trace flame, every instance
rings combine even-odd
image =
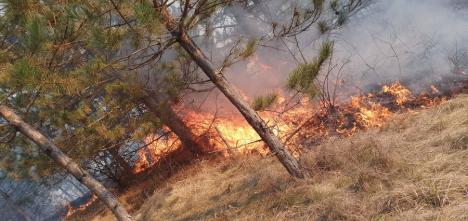
[[[81,205],[77,208],[75,208],[71,207],[73,206],[67,205],[67,213],[65,217],[65,220],[67,220],[67,218],[71,216],[77,212],[83,211],[93,203],[97,200],[97,196],[93,194],[89,200],[85,203]]]
[[[430,87],[432,91],[433,94],[440,94],[440,90],[434,85],[431,85]]]
[[[137,151],[138,159],[135,164],[133,168],[133,173],[137,174],[144,171],[150,167],[151,165],[151,164],[147,157],[145,153],[146,152],[145,149],[141,149]]]
[[[253,149],[257,149],[258,145],[254,144],[257,140],[261,140],[259,136],[252,128],[238,120],[237,119],[232,121],[225,119],[223,119],[217,122],[215,127],[220,136],[221,136],[226,147],[230,149],[229,152],[235,151],[246,152]],[[262,150],[259,151],[264,154]],[[219,144],[222,146],[224,144]]]
[[[440,92],[433,84],[430,88],[432,95],[423,93],[416,96],[406,87],[397,81],[391,84],[382,86],[382,91],[360,96],[352,96],[349,102],[333,105],[328,108],[316,108],[321,106],[311,101],[301,102],[300,106],[283,113],[261,112],[260,116],[280,139],[287,143],[293,143],[287,147],[295,156],[299,155],[303,141],[314,141],[310,144],[317,143],[329,136],[349,136],[360,130],[376,127],[380,127],[396,112],[409,111],[413,108],[422,108],[439,104],[445,99],[438,99]],[[225,156],[240,154],[258,153],[265,156],[270,152],[254,129],[241,116],[217,116],[207,113],[185,110],[182,115],[186,123],[196,136],[207,138],[210,149],[205,150],[206,153],[221,153]],[[138,151],[138,160],[135,165],[135,174],[152,167],[162,156],[178,147],[180,143],[174,134],[165,138],[154,141],[155,135],[148,136],[145,140],[147,147]],[[285,103],[286,98],[280,97],[280,104]]]
[[[383,87],[383,91],[384,93],[388,93],[394,96],[397,104],[400,105],[404,104],[406,102],[411,99],[412,92],[407,88],[402,85],[401,84],[399,81],[396,82],[390,85],[384,85]]]
[[[170,133],[167,133],[162,135],[154,134],[149,135],[144,138],[144,146],[137,151],[137,160],[133,167],[133,173],[136,174],[140,173],[150,168],[155,164],[163,157],[169,153],[179,147],[180,142],[174,134]],[[163,128],[165,132],[169,131],[167,128]]]
[[[290,143],[294,144],[286,147],[297,157],[302,148],[318,143],[328,136],[350,136],[359,130],[382,126],[395,112],[410,111],[415,108],[423,108],[440,104],[450,95],[443,97],[439,89],[434,84],[429,87],[432,93],[422,93],[416,96],[406,87],[399,82],[395,82],[389,85],[383,85],[381,91],[360,96],[352,96],[349,102],[345,103],[330,105],[325,108],[317,108],[321,106],[311,101],[302,102],[300,106],[283,113],[261,112],[260,116],[280,139],[286,144]],[[269,151],[256,132],[241,116],[229,116],[217,117],[212,114],[185,110],[183,114],[184,120],[196,136],[207,138],[210,148],[204,151],[210,153],[220,152],[225,156],[240,154],[258,153],[262,155],[267,155]],[[144,147],[137,151],[137,160],[134,165],[134,173],[140,173],[150,168],[166,155],[180,146],[180,142],[172,132],[165,134],[150,134],[144,140]],[[89,201],[78,208],[68,207],[67,217],[85,209],[97,199],[94,194]],[[280,97],[280,104],[285,103],[286,98]],[[163,131],[170,131],[165,127]]]
[[[377,103],[372,102],[367,100],[374,95],[369,95],[366,97],[351,97],[351,106],[359,110],[353,114],[356,116],[356,122],[366,128],[373,127],[378,127],[382,126],[386,119],[392,115],[389,109]]]
[[[240,116],[222,117],[216,117],[208,113],[203,113],[189,112],[185,114],[185,122],[191,122],[192,126],[190,126],[196,135],[201,136],[207,136],[209,139],[209,143],[212,149],[210,152],[221,152],[225,155],[230,155],[239,153],[243,154],[256,152],[262,155],[266,155],[268,152],[255,130]],[[285,125],[275,119],[270,115],[264,114],[263,119],[267,122],[271,122],[268,124],[272,129],[277,136],[285,129]]]

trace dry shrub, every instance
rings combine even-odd
[[[367,134],[363,134],[350,138],[323,144],[314,151],[304,154],[302,161],[305,166],[310,172],[315,179],[326,179],[332,174],[339,173],[347,183],[347,188],[353,192],[368,191],[372,191],[376,185],[381,186],[386,186],[390,185],[391,176],[404,167],[405,163],[401,161],[401,157],[384,141],[378,141],[373,138],[376,132],[370,132]],[[337,185],[345,186],[342,183]]]
[[[458,138],[453,140],[450,144],[451,149],[458,150],[464,150],[468,149],[468,135],[464,135]]]
[[[339,170],[342,166],[344,162],[339,153],[334,149],[330,149],[325,146],[320,146],[322,147],[318,147],[316,151],[309,152],[308,154],[303,155],[302,160],[301,158],[303,167],[307,169],[312,174],[327,171],[332,171]]]
[[[395,163],[397,156],[392,150],[386,148],[388,146],[376,141],[372,138],[372,134],[367,134],[364,136],[358,136],[348,139],[339,140],[338,142],[326,143],[317,148],[317,150],[309,152],[303,155],[303,163],[312,173],[316,173],[318,171],[329,171],[340,170],[352,167],[353,169],[360,168],[372,168],[376,170],[391,170],[391,169]]]

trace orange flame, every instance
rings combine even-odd
[[[371,127],[381,127],[384,122],[391,114],[388,108],[383,107],[382,105],[367,101],[369,104],[365,104],[366,100],[370,96],[366,97],[351,97],[351,106],[359,110],[354,114],[357,116],[356,121],[366,128]]]
[[[439,94],[440,92],[440,90],[434,85],[432,85],[430,86],[433,94]]]
[[[395,96],[395,100],[398,105],[401,105],[408,101],[410,99],[411,99],[412,92],[407,88],[402,85],[401,84],[399,81],[396,82],[388,86],[386,85],[383,86],[383,91],[384,93],[388,93],[394,96]]]
[[[180,142],[174,134],[171,133],[166,135],[158,135],[154,134],[146,136],[144,140],[144,147],[137,150],[138,159],[133,167],[133,173],[137,174],[146,170],[156,164],[160,158],[164,156],[168,153],[174,150],[179,146]],[[165,130],[168,131],[168,129]]]
[[[412,92],[398,81],[388,85],[383,85],[381,92],[377,93],[351,97],[350,102],[338,105],[332,110],[316,109],[319,105],[309,102],[287,112],[279,114],[270,112],[260,112],[261,117],[272,129],[277,136],[292,143],[295,149],[289,148],[296,157],[300,151],[298,147],[301,140],[315,140],[319,141],[330,135],[350,136],[360,129],[366,129],[372,127],[381,127],[394,112],[402,110],[408,110],[412,107],[421,107],[430,106],[440,103],[440,99],[435,99],[427,95],[413,96]],[[216,117],[209,113],[186,111],[184,115],[184,120],[198,137],[206,137],[212,149],[205,152],[218,152],[226,156],[234,154],[246,154],[255,152],[264,155],[269,154],[268,150],[254,129],[241,117]],[[152,141],[156,135],[151,135],[144,141],[149,144],[147,148],[138,151],[139,160],[135,166],[135,173],[143,171],[150,167],[163,155],[178,146],[177,136],[173,135],[163,141]],[[433,92],[438,91],[436,86],[430,87]],[[382,104],[380,99],[390,101]],[[296,133],[300,136],[290,140]],[[299,132],[298,128],[304,131]],[[284,103],[285,98],[281,99]]]
[[[77,212],[86,210],[86,208],[90,206],[93,202],[97,200],[97,196],[96,195],[92,195],[92,196],[86,203],[81,205],[77,208],[73,208],[69,205],[67,205],[68,210],[66,216],[65,215],[65,220],[69,217],[76,213]]]

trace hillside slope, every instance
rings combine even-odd
[[[304,180],[292,180],[277,161],[271,157],[266,159],[254,156],[231,159],[224,162],[202,162],[170,179],[164,187],[156,190],[135,215],[138,220],[344,220],[468,220],[468,95],[462,95],[439,106],[426,110],[394,116],[384,127],[359,133],[349,138],[333,139],[304,153],[301,161],[311,175]]]

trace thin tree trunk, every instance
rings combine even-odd
[[[119,221],[131,221],[132,219],[126,210],[108,190],[99,182],[92,177],[89,173],[84,170],[70,158],[67,156],[45,136],[35,129],[30,125],[22,120],[13,110],[4,105],[0,105],[0,115],[23,134],[30,139],[40,147],[44,153],[50,157],[71,174],[79,181],[93,192],[99,199],[105,203],[107,207],[111,210]]]
[[[202,70],[216,86],[230,101],[240,112],[251,126],[252,126],[273,153],[279,160],[291,175],[298,178],[303,178],[304,174],[297,160],[287,151],[282,143],[279,139],[268,126],[260,117],[249,105],[246,101],[242,100],[240,93],[225,79],[222,72],[215,70],[211,62],[190,37],[180,24],[175,21],[164,6],[155,5],[155,9],[158,11],[165,23],[166,28]]]
[[[196,136],[186,125],[181,119],[173,110],[169,105],[161,102],[154,96],[143,96],[143,102],[148,109],[159,118],[161,119],[163,124],[167,126],[172,132],[174,132],[181,141],[183,146],[191,151],[195,155],[199,155],[203,153],[203,148],[199,141],[197,142]]]
[[[146,93],[141,100],[142,102],[149,110],[153,114],[162,121],[162,123],[170,129],[179,138],[182,143],[183,147],[187,148],[192,154],[196,156],[202,154],[204,149],[204,142],[201,140],[197,140],[197,136],[191,131],[177,114],[173,110],[170,103],[167,102],[168,98],[164,98],[159,95],[155,93],[146,92]],[[115,71],[114,75],[118,78],[121,77],[119,73]]]

